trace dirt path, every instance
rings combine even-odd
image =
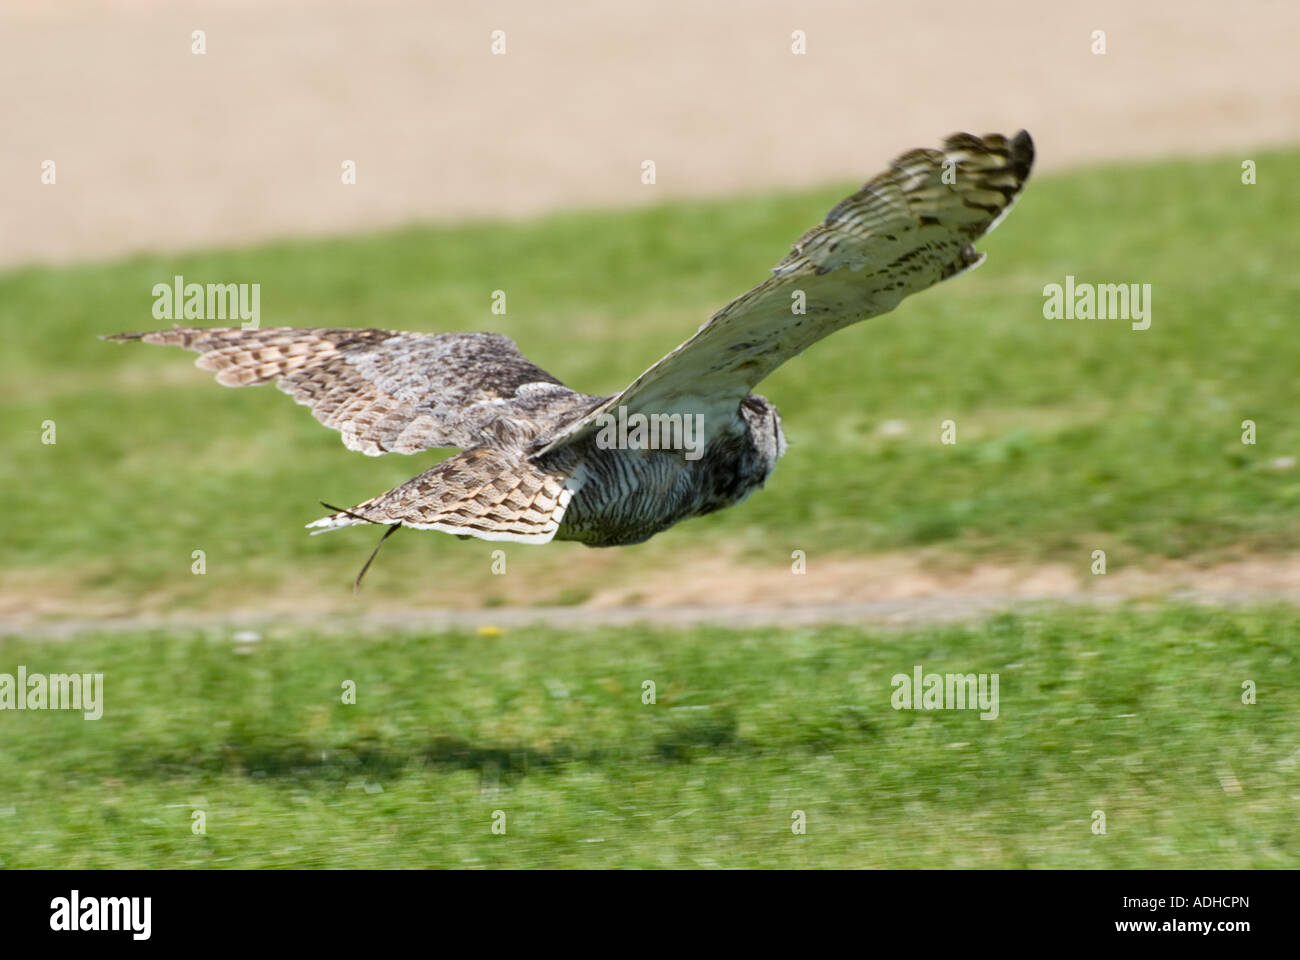
[[[1114,158],[1226,151],[1246,157],[1261,144],[1300,140],[1300,70],[1294,69],[1300,5],[1286,0],[1252,0],[1228,7],[1216,0],[1092,0],[1087,5],[1010,0],[893,3],[663,0],[650,4],[505,0],[491,5],[337,0],[9,0],[0,11],[0,87],[6,91],[4,145],[0,158],[0,265],[240,243],[277,236],[354,231],[416,220],[527,215],[568,206],[641,204],[665,198],[862,179],[900,149],[933,142],[951,130],[1032,129],[1044,170]],[[1107,54],[1090,53],[1093,30],[1106,30]],[[641,163],[657,163],[657,185],[641,185]],[[491,32],[506,31],[506,55],[490,53]],[[340,184],[345,159],[357,164],[356,185]],[[206,31],[206,54],[192,54],[192,32]],[[806,32],[807,54],[790,51],[795,29]],[[41,184],[42,163],[55,160],[55,185]]]
[[[397,630],[434,631],[481,629],[514,630],[537,624],[566,629],[591,629],[641,623],[670,628],[709,624],[737,627],[794,627],[833,623],[897,626],[977,620],[1002,611],[1029,611],[1045,605],[1106,606],[1167,600],[1214,605],[1300,603],[1300,555],[1253,557],[1207,567],[1186,563],[1152,563],[1095,576],[1057,563],[1032,568],[986,563],[961,568],[932,554],[894,554],[813,562],[802,576],[785,567],[757,567],[724,557],[685,558],[672,569],[638,577],[636,603],[627,603],[626,585],[615,584],[578,606],[518,606],[483,609],[420,607],[403,604],[356,604],[345,590],[313,595],[308,605],[299,589],[290,585],[283,603],[273,596],[256,609],[95,615],[89,611],[52,618],[32,615],[32,592],[0,597],[0,635],[67,638],[85,633],[165,629],[256,630],[306,629],[360,633]]]
[[[1069,594],[1028,600],[1010,595],[867,604],[822,604],[802,607],[738,606],[590,609],[578,607],[549,607],[474,611],[454,610],[406,610],[362,617],[278,616],[255,613],[168,617],[137,617],[102,620],[74,620],[22,625],[0,620],[0,635],[61,640],[89,634],[130,633],[158,630],[204,630],[228,634],[237,642],[258,643],[263,631],[309,630],[325,633],[372,634],[390,632],[514,631],[539,626],[573,631],[644,625],[666,630],[708,625],[735,628],[795,628],[834,624],[897,628],[930,624],[972,622],[1005,612],[1025,614],[1050,606],[1115,606],[1125,598]],[[1228,606],[1296,601],[1294,595],[1242,594],[1182,594],[1178,599],[1189,604]]]

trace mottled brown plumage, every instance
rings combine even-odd
[[[567,538],[599,547],[639,542],[679,521],[738,503],[765,482],[786,447],[777,410],[750,390],[775,368],[837,329],[893,309],[905,296],[977,266],[984,259],[971,244],[1005,217],[1030,173],[1034,146],[1023,130],[1017,137],[953,135],[937,150],[911,150],[829,212],[824,222],[805,233],[765,281],[721,309],[697,333],[614,396],[598,397],[573,391],[526,359],[509,338],[492,333],[424,334],[377,330],[194,328],[114,335],[108,339],[177,345],[200,353],[197,364],[229,387],[275,382],[324,424],[339,430],[346,446],[370,455],[453,447],[464,450],[387,493],[308,525],[320,531],[361,523],[394,524],[495,540],[538,543]],[[601,428],[618,411],[648,417],[701,417],[701,451],[610,446]]]

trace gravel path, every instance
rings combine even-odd
[[[311,631],[365,635],[392,632],[515,631],[540,626],[573,631],[644,625],[667,630],[709,625],[736,628],[796,628],[836,624],[881,628],[899,628],[936,624],[978,622],[1000,613],[1032,614],[1035,610],[1064,606],[1112,607],[1126,602],[1140,605],[1154,601],[1111,595],[1064,593],[1028,598],[1016,595],[937,597],[869,603],[834,603],[787,607],[755,605],[603,608],[577,607],[504,608],[480,610],[395,610],[358,616],[302,616],[249,613],[60,620],[35,623],[0,621],[0,636],[67,640],[89,634],[203,630],[226,633],[238,642],[242,631],[250,642],[260,640],[262,632]],[[1245,606],[1259,604],[1300,604],[1300,596],[1293,592],[1243,591],[1219,592],[1186,591],[1163,596],[1160,600],[1210,606]]]

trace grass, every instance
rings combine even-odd
[[[1112,568],[1159,558],[1291,550],[1300,534],[1300,472],[1271,466],[1300,450],[1290,344],[1300,248],[1285,190],[1300,177],[1300,150],[1259,155],[1259,185],[1241,185],[1238,157],[1113,167],[1035,178],[1009,220],[983,244],[990,258],[981,270],[906,301],[899,310],[823,341],[759,387],[781,407],[792,446],[768,487],[739,508],[689,522],[616,560],[589,561],[577,545],[505,548],[532,583],[553,583],[559,597],[587,596],[606,562],[661,567],[682,553],[733,544],[752,562],[788,563],[791,552],[856,554],[927,547],[958,555],[1072,560],[1085,569],[1091,549],[1108,548]],[[614,392],[687,335],[717,307],[755,282],[846,187],[796,194],[557,216],[534,222],[436,228],[62,268],[28,268],[0,275],[2,483],[7,497],[0,564],[18,593],[62,594],[64,605],[218,607],[243,599],[345,587],[373,538],[356,531],[309,539],[300,525],[321,514],[317,499],[347,504],[382,491],[427,467],[438,455],[369,459],[345,450],[335,435],[274,390],[224,391],[179,352],[101,343],[99,333],[153,327],[151,287],[179,273],[191,281],[260,282],[263,325],[377,326],[417,330],[501,330],[556,376],[591,392]],[[368,584],[378,602],[480,595],[494,545],[432,535],[395,537]],[[1151,283],[1152,328],[1135,333],[1124,320],[1044,320],[1042,287],[1072,274],[1081,281]],[[943,419],[958,423],[957,445],[938,442]],[[507,291],[507,315],[490,313],[492,290]],[[207,576],[191,576],[192,552],[206,551]],[[1240,442],[1245,418],[1258,424],[1258,444]],[[39,442],[46,419],[57,424],[57,445]],[[885,419],[904,422],[903,435],[882,434]],[[576,583],[566,571],[585,563],[592,574]]]
[[[223,633],[88,636],[73,643],[0,639],[2,671],[94,671],[106,676],[103,719],[53,712],[6,713],[0,747],[0,867],[1142,867],[1300,867],[1300,715],[1296,650],[1300,610],[1214,610],[1169,606],[1152,610],[1064,611],[996,618],[982,625],[889,632],[851,629],[561,632],[528,630],[497,636],[399,634],[371,637],[270,632],[260,643],[240,647]],[[918,664],[928,672],[998,673],[999,717],[985,722],[969,711],[894,711],[890,678]],[[1257,704],[1242,704],[1242,682],[1257,684]],[[356,705],[341,703],[342,683],[356,682]],[[506,834],[490,831],[495,810],[505,812]],[[806,814],[807,834],[792,834],[792,815]],[[644,682],[654,681],[657,703],[642,704]],[[195,810],[205,813],[206,834],[191,832]],[[1091,832],[1097,810],[1105,812],[1106,835]]]

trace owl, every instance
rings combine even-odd
[[[388,526],[384,538],[401,527],[531,545],[571,539],[594,547],[637,544],[681,521],[740,503],[767,481],[787,446],[777,408],[752,390],[775,369],[834,331],[894,309],[904,297],[974,268],[985,259],[973,244],[1006,217],[1028,177],[1035,156],[1031,137],[1023,131],[1014,136],[954,134],[938,148],[905,152],[803,235],[764,281],[721,308],[693,335],[613,396],[577,392],[528,360],[508,337],[491,333],[418,333],[371,329],[196,327],[112,335],[104,339],[178,346],[199,353],[196,364],[228,387],[274,383],[342,436],[345,447],[373,456],[451,447],[462,451],[385,493],[308,524],[315,533],[366,523]]]

